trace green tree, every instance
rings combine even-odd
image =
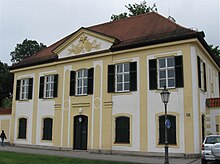
[[[15,50],[10,53],[10,54],[12,58],[11,57],[11,62],[16,63],[14,62],[19,62],[28,57],[31,56],[37,52],[38,52],[47,46],[42,43],[38,43],[37,41],[33,40],[29,40],[25,39],[21,44],[17,44],[17,47],[16,45]]]
[[[10,99],[12,95],[13,89],[13,74],[10,73],[9,67],[6,63],[2,63],[0,60],[0,107],[4,107],[3,103],[4,105],[6,101],[5,99]]]
[[[157,8],[155,2],[152,7],[147,4],[148,3],[144,0],[143,2],[140,2],[140,4],[134,3],[136,4],[129,4],[124,6],[128,9],[128,13],[124,12],[125,13],[121,13],[118,15],[114,15],[114,13],[111,17],[111,21],[113,21],[126,18],[131,16],[135,16],[140,14],[152,12],[155,11],[153,12],[157,12]]]
[[[219,46],[209,45],[211,49],[219,60],[220,60],[220,51]]]

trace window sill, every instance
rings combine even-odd
[[[16,101],[23,102],[30,102],[28,101],[32,99],[20,99]]]
[[[50,140],[42,139],[41,142],[45,142],[44,143],[46,142],[47,143],[52,143],[52,140]]]
[[[177,144],[169,144],[167,145],[171,148],[179,148],[179,145]],[[164,148],[165,144],[160,144],[160,143],[155,146],[158,148]]]
[[[122,92],[115,92],[114,91],[113,96],[124,95],[132,95],[132,92],[130,91],[126,91]]]
[[[52,98],[42,98],[43,101],[50,100],[54,100],[53,96]]]
[[[178,92],[179,90],[179,88],[165,88],[170,91],[168,92]],[[156,88],[155,93],[161,93],[163,89],[157,89]]]
[[[17,138],[18,141],[27,141],[27,139],[25,138]]]
[[[88,94],[77,95],[76,93],[75,97],[81,97],[88,96]]]
[[[132,147],[132,144],[130,143],[126,143],[114,142],[113,145],[116,146],[121,146]]]

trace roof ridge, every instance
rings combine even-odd
[[[142,17],[141,16],[150,14],[154,13],[156,13],[152,11],[152,12],[140,14],[138,15],[132,16],[117,20],[107,22],[95,25],[93,25],[85,28],[91,28],[104,25],[108,24],[112,24],[117,22],[121,22],[125,21],[129,19],[132,20],[130,19],[134,19],[138,17]]]

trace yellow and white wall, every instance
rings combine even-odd
[[[10,139],[11,143],[58,147],[72,149],[73,147],[73,132],[74,116],[82,114],[88,116],[88,136],[87,149],[92,150],[116,151],[155,152],[164,152],[164,146],[158,144],[158,117],[164,113],[164,106],[161,100],[160,94],[161,90],[149,90],[149,82],[148,63],[149,59],[155,59],[165,56],[174,56],[183,55],[184,88],[180,88],[170,89],[171,94],[168,106],[168,114],[176,116],[176,136],[177,144],[170,147],[170,153],[193,154],[200,154],[201,141],[201,115],[205,113],[205,100],[209,97],[219,97],[218,75],[219,69],[218,67],[196,39],[188,40],[149,46],[115,52],[107,52],[91,56],[82,56],[79,58],[71,59],[13,70],[15,81],[22,78],[34,78],[33,86],[33,96],[32,100],[22,101],[17,101],[13,98],[13,107]],[[125,93],[107,93],[107,79],[108,65],[113,64],[122,63],[137,61],[137,91]],[[94,67],[94,90],[93,95],[81,96],[69,96],[70,82],[70,71]],[[53,99],[38,99],[40,77],[49,74],[59,74],[58,89],[58,97]],[[118,144],[114,143],[115,133],[115,118],[119,116],[128,116],[130,119],[130,144]],[[197,65],[197,56],[199,56],[207,63],[207,92],[203,92],[198,88]],[[53,118],[53,136],[50,142],[42,141],[42,120],[46,117]],[[18,119],[22,117],[27,118],[27,139],[23,140],[17,139],[18,131]],[[69,43],[60,50],[61,58],[65,58],[66,46],[68,49]],[[104,46],[109,47],[107,40]],[[16,93],[16,87],[14,87],[14,93]]]

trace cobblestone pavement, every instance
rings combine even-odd
[[[49,155],[58,156],[69,157],[87,159],[105,160],[112,161],[120,161],[137,163],[154,164],[160,164],[164,163],[164,158],[162,157],[148,157],[140,156],[120,155],[101,154],[95,153],[90,153],[86,151],[77,151],[73,150],[69,151],[59,150],[50,150],[35,148],[28,148],[12,146],[7,146],[3,147],[0,147],[0,151],[18,152],[20,153],[39,154]],[[175,158],[169,158],[170,164],[201,164],[200,159],[195,159]]]

